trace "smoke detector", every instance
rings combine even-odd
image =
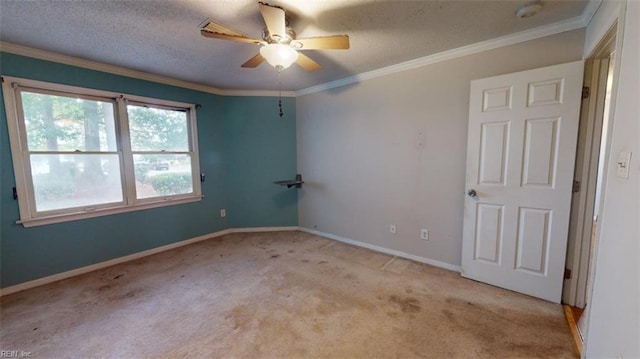
[[[516,14],[518,18],[526,18],[531,17],[535,15],[542,9],[542,5],[541,1],[533,1],[528,3],[527,3],[516,10]]]

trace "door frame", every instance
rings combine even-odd
[[[593,216],[595,209],[595,198],[597,186],[604,187],[605,175],[601,184],[596,183],[598,172],[600,153],[604,151],[603,160],[606,164],[608,156],[608,138],[604,148],[600,148],[604,119],[604,107],[608,70],[608,66],[614,66],[613,85],[610,100],[610,108],[608,118],[608,128],[611,128],[614,109],[615,90],[617,82],[617,67],[619,63],[614,59],[614,63],[609,64],[610,55],[615,52],[616,48],[618,24],[616,20],[605,34],[585,63],[584,87],[591,89],[588,98],[583,98],[581,111],[574,179],[580,183],[580,188],[578,192],[574,192],[572,200],[567,253],[566,260],[566,267],[571,273],[570,278],[565,278],[562,297],[562,303],[583,309],[588,301],[589,292],[589,279],[592,272],[594,250],[592,240],[593,236],[597,242],[598,234],[593,232]],[[605,136],[609,137],[611,133],[607,131]]]

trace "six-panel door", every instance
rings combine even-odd
[[[576,144],[578,128],[583,68],[583,61],[570,63],[478,80],[471,81],[467,160],[466,193],[470,190],[476,191],[476,197],[466,194],[462,262],[463,276],[558,303],[561,297]]]

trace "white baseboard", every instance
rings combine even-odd
[[[330,239],[357,246],[369,249],[374,251],[383,253],[431,265],[437,267],[457,272],[461,272],[462,270],[461,266],[454,265],[447,263],[411,254],[363,242],[338,236],[333,234],[321,232],[319,231],[303,227],[299,227],[300,231],[316,235]]]
[[[0,289],[0,297],[28,289],[58,281],[115,265],[127,262],[187,245],[233,233],[263,232],[282,231],[291,231],[300,229],[296,226],[288,227],[259,227],[237,228],[227,229],[204,235],[139,252],[90,265],[63,272]]]
[[[284,227],[259,227],[231,228],[162,246],[120,257],[83,267],[63,272],[0,289],[0,297],[65,279],[134,260],[159,253],[195,243],[233,233],[252,233],[259,232],[292,231],[298,230],[334,240],[370,249],[379,252],[428,264],[437,267],[459,272],[461,272],[461,267],[438,261],[378,246],[306,228],[295,226],[288,226]]]
[[[230,233],[242,233],[263,232],[286,231],[294,231],[299,230],[299,226],[284,226],[282,227],[253,227],[237,228],[229,229]]]

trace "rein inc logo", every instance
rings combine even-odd
[[[0,350],[0,358],[32,358],[33,356],[32,352],[19,350]]]

